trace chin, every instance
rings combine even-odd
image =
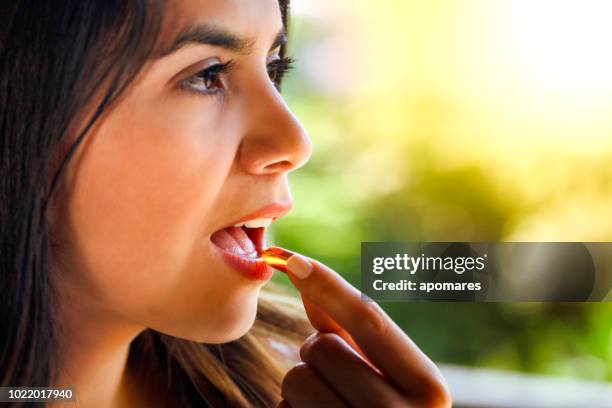
[[[175,333],[170,335],[192,341],[211,344],[218,344],[230,342],[238,339],[243,336],[253,327],[257,314],[257,307],[258,295],[252,295],[245,301],[236,302],[233,304],[226,304],[213,311],[209,320],[204,324],[202,324],[201,315],[199,320],[195,321],[179,333]]]

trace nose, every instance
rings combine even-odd
[[[247,127],[238,152],[238,160],[243,169],[253,175],[270,175],[276,173],[285,173],[301,167],[308,161],[312,152],[311,142],[304,128],[290,110],[277,90],[268,80],[246,103],[245,111]]]

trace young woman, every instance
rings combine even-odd
[[[279,94],[280,82],[291,61],[285,57],[287,6],[286,0],[142,0],[15,0],[1,4],[0,53],[1,146],[0,180],[0,386],[65,386],[74,389],[77,402],[54,406],[107,407],[268,407],[278,405],[296,407],[448,407],[450,399],[437,368],[374,303],[361,302],[359,292],[321,263],[296,255],[289,259],[289,277],[301,293],[311,327],[286,295],[266,285],[273,271],[259,260],[266,226],[292,208],[286,174],[304,164],[311,153],[309,139]],[[314,325],[316,332],[299,347]]]

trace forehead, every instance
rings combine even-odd
[[[225,28],[242,37],[251,39],[256,43],[259,36],[271,37],[282,29],[282,17],[278,0],[171,0],[166,3],[163,31],[166,39],[170,38],[186,26],[195,25],[203,23],[213,24]]]

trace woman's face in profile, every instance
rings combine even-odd
[[[257,277],[231,261],[228,251],[244,258],[253,255],[251,232],[262,234],[262,229],[224,228],[255,218],[277,218],[289,209],[291,202],[286,173],[304,164],[311,152],[308,137],[289,111],[274,84],[283,30],[281,14],[277,0],[184,0],[168,3],[161,40],[170,47],[177,36],[189,27],[200,36],[182,36],[186,40],[168,54],[149,62],[119,100],[102,116],[84,140],[64,174],[65,195],[53,209],[53,236],[59,244],[57,268],[65,295],[101,317],[115,317],[134,326],[149,327],[171,335],[206,342],[225,342],[243,335],[254,321],[258,294],[269,275]],[[215,44],[191,43],[195,37]]]

